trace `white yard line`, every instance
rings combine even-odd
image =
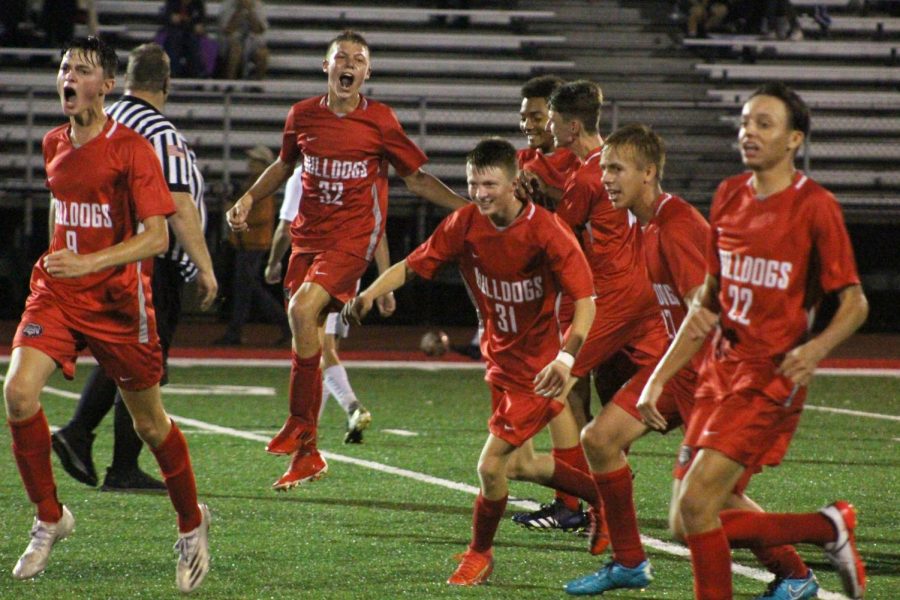
[[[346,463],[380,472],[407,478],[412,480],[474,495],[479,493],[478,487],[376,462],[325,451],[320,452],[326,459],[336,462]],[[186,417],[170,414],[178,423],[191,426],[202,431],[219,434],[267,444],[271,436],[214,424]],[[686,558],[690,554],[685,547],[648,536],[642,535],[641,539],[645,545],[658,551]],[[773,575],[763,570],[732,563],[733,572],[748,578],[768,583]],[[533,501],[511,499],[508,504],[530,511],[536,510],[541,506]],[[47,386],[43,392],[71,399],[77,399],[79,394]],[[824,600],[848,600],[841,594],[821,589],[817,596]],[[6,378],[0,374],[0,381]]]

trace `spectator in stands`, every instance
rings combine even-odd
[[[45,0],[43,4],[41,22],[46,34],[45,42],[46,46],[55,48],[66,46],[74,37],[75,20],[78,15],[78,5],[77,0]]]
[[[291,333],[284,308],[263,285],[262,271],[272,242],[275,223],[275,208],[274,197],[270,195],[256,199],[247,218],[248,230],[230,233],[229,242],[235,249],[235,257],[232,287],[232,311],[230,320],[225,334],[213,343],[223,346],[241,345],[241,329],[249,317],[251,308],[266,321],[276,324],[280,328],[281,336],[276,344],[280,345],[291,339]],[[249,173],[244,189],[248,189],[274,160],[274,154],[267,146],[259,145],[247,151]]]
[[[796,12],[789,0],[765,0],[765,13],[760,26],[760,34],[767,39],[780,39],[803,40],[803,35]]]
[[[223,0],[219,16],[220,45],[224,62],[223,76],[227,79],[236,79],[251,76],[255,79],[263,79],[266,73],[269,55],[265,37],[268,26],[265,4],[260,0]]]
[[[166,0],[163,16],[163,26],[161,32],[165,39],[157,40],[163,46],[171,61],[171,73],[174,78],[195,78],[204,76],[207,72],[201,52],[201,40],[204,35],[205,5],[203,0]]]
[[[686,31],[687,37],[693,38],[706,36],[708,32],[716,29],[722,25],[729,13],[729,2],[721,0],[692,0],[687,12]]]

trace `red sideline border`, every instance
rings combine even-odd
[[[290,352],[285,348],[228,348],[206,347],[176,347],[171,350],[170,357],[192,359],[239,359],[285,360],[290,358]],[[364,361],[458,363],[476,363],[474,359],[452,352],[439,357],[429,357],[418,351],[341,351],[341,358],[350,361]],[[844,370],[869,369],[900,369],[900,359],[844,358],[830,358],[824,360],[819,367],[824,368]],[[0,356],[8,358],[11,350],[9,346],[0,346]]]

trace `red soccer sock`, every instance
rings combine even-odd
[[[809,568],[799,555],[794,547],[789,545],[769,547],[756,547],[750,548],[761,564],[765,566],[768,571],[774,574],[778,577],[799,579],[806,578],[809,573]]]
[[[469,548],[474,551],[482,553],[489,551],[492,547],[494,538],[501,519],[504,513],[508,498],[508,495],[498,500],[488,500],[480,492],[474,505],[473,516],[473,538]]]
[[[615,561],[629,568],[635,567],[645,560],[646,556],[640,540],[633,497],[633,479],[630,467],[626,465],[621,469],[607,473],[592,473],[593,479],[599,491],[605,510],[607,527]]]
[[[38,519],[50,523],[57,523],[62,515],[62,507],[57,497],[51,462],[51,441],[49,425],[42,407],[35,415],[20,421],[8,421],[12,436],[12,448],[19,472],[30,501],[36,504]]]
[[[556,458],[554,462],[554,471],[549,484],[550,487],[585,500],[593,507],[598,509],[602,506],[599,495],[593,480],[586,471],[582,471]]]
[[[728,539],[734,547],[751,547],[755,546],[768,547],[803,542],[821,545],[835,540],[836,534],[831,521],[820,513],[771,513],[743,510],[726,510],[719,514]]]
[[[589,467],[581,445],[580,444],[573,447],[563,449],[553,448],[551,453],[555,461],[561,461],[587,474],[589,473]],[[579,498],[557,489],[556,494],[556,499],[560,501],[569,509],[573,511],[579,510]]]
[[[691,555],[691,560],[694,577],[694,588],[695,600],[733,600],[731,565],[731,554],[728,542],[722,527],[703,533],[685,536]]]
[[[180,533],[187,533],[198,527],[202,520],[202,515],[199,509],[197,497],[196,485],[186,440],[177,425],[172,420],[170,432],[159,446],[151,449],[155,456],[166,484],[169,496],[178,516],[178,525]]]
[[[321,351],[308,358],[302,358],[292,351],[292,359],[290,381],[290,413],[312,428],[313,440],[317,431],[318,417],[322,401],[322,376],[320,366]]]

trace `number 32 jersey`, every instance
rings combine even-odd
[[[838,202],[831,193],[799,171],[788,188],[765,198],[757,197],[751,185],[752,174],[747,173],[727,179],[720,184],[711,206],[710,219],[711,233],[707,250],[707,272],[718,280],[722,335],[719,350],[725,360],[779,357],[805,341],[809,328],[811,314],[823,295],[860,283],[852,247]]]
[[[361,96],[358,107],[345,115],[334,114],[327,106],[327,95],[299,101],[289,111],[284,128],[280,156],[282,161],[290,164],[302,158],[302,204],[291,228],[294,250],[302,252],[320,252],[326,250],[336,250],[370,260],[385,227],[388,196],[388,164],[392,165],[402,178],[414,173],[428,160],[425,154],[406,136],[393,110],[383,104]]]

